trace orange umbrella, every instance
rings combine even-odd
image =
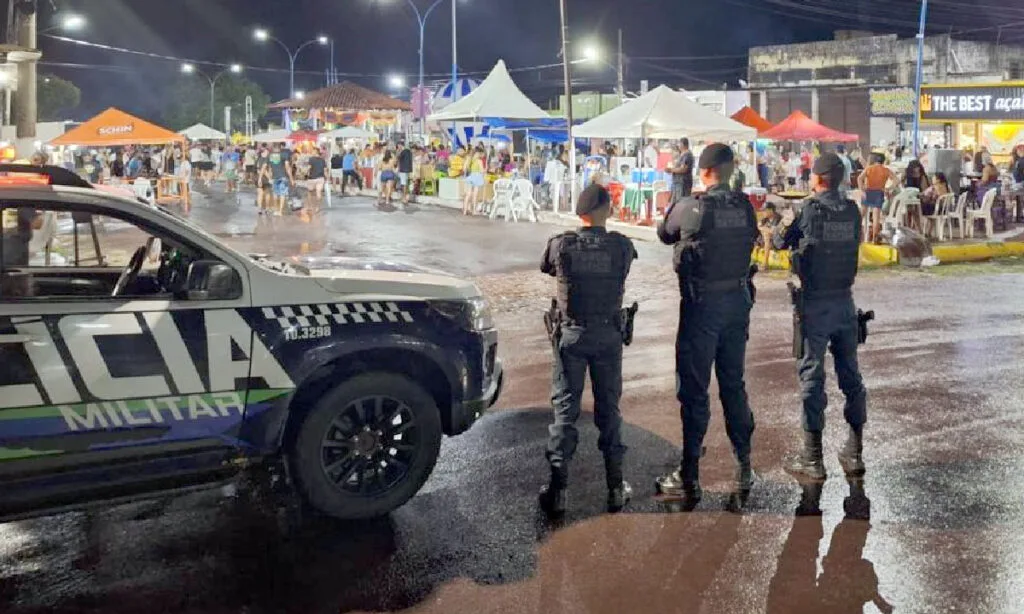
[[[53,146],[72,145],[91,147],[103,147],[133,145],[156,145],[180,142],[186,140],[182,135],[158,126],[112,107],[50,142]]]
[[[755,111],[750,106],[745,106],[731,116],[731,119],[745,125],[756,129],[759,135],[773,128],[774,125]]]

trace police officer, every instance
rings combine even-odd
[[[625,506],[631,495],[630,485],[623,481],[622,464],[626,448],[622,443],[620,409],[623,336],[620,317],[626,277],[637,254],[631,241],[617,232],[607,232],[605,224],[611,214],[610,197],[605,185],[608,176],[600,174],[580,195],[576,210],[582,221],[581,229],[561,234],[550,239],[543,255],[541,271],[557,278],[556,325],[552,335],[554,353],[552,401],[555,413],[546,455],[551,469],[550,483],[541,490],[540,505],[549,516],[556,517],[565,512],[569,464],[577,447],[578,433],[575,424],[580,415],[586,373],[589,369],[593,387],[595,422],[599,430],[598,447],[604,456],[608,491],[607,510],[615,513]]]
[[[839,194],[846,170],[838,155],[829,152],[821,156],[813,165],[812,184],[814,194],[793,218],[776,228],[773,242],[776,249],[792,249],[792,269],[801,281],[802,303],[797,305],[802,341],[798,369],[802,392],[804,444],[802,451],[786,468],[794,476],[822,480],[826,475],[823,463],[822,437],[827,403],[824,372],[826,347],[831,346],[839,386],[846,398],[844,412],[849,428],[848,439],[839,454],[840,463],[848,476],[863,476],[863,427],[866,421],[866,393],[857,363],[858,318],[851,291],[858,269],[859,245],[861,241],[861,219],[857,205]]]
[[[708,191],[701,199],[687,198],[674,203],[657,231],[662,242],[675,246],[675,266],[681,289],[680,318],[676,350],[677,392],[683,423],[683,447],[680,469],[656,480],[660,494],[682,497],[684,510],[693,510],[703,495],[699,483],[699,462],[710,417],[708,390],[712,367],[715,367],[728,432],[738,464],[735,488],[730,505],[742,507],[749,493],[753,477],[750,464],[751,439],[754,422],[744,385],[744,361],[753,297],[749,283],[750,259],[758,232],[754,210],[746,196],[729,188],[729,182],[734,169],[734,153],[726,144],[712,144],[705,148],[699,159],[700,176]]]

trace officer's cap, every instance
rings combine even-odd
[[[844,166],[840,157],[835,153],[829,153],[821,154],[814,163],[812,171],[815,175],[828,176],[836,169],[842,169]]]
[[[610,196],[607,189],[597,183],[592,183],[580,193],[576,207],[576,214],[579,216],[587,215],[601,208],[610,206]]]
[[[705,148],[701,154],[699,160],[699,169],[713,169],[725,164],[730,163],[734,161],[734,154],[732,150],[728,145],[721,143],[713,143]]]

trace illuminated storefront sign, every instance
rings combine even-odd
[[[975,84],[923,86],[920,101],[920,118],[924,121],[943,121],[950,122],[963,121],[996,122],[1008,121],[1015,122],[1024,122],[1024,83],[980,85]]]

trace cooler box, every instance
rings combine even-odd
[[[763,209],[767,201],[767,190],[754,187],[756,188],[746,188],[745,191],[752,206],[757,210]]]
[[[631,183],[647,185],[651,185],[658,179],[658,174],[655,169],[647,168],[642,169],[633,169],[631,172]]]

